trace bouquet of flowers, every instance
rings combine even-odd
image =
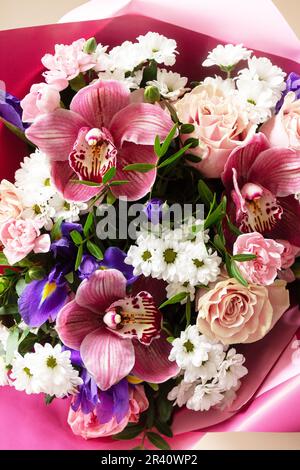
[[[165,449],[170,448],[165,437],[172,437],[172,419],[181,407],[205,416],[215,409],[220,416],[234,410],[241,391],[248,386],[248,362],[256,362],[256,342],[262,342],[293,303],[291,295],[300,270],[296,260],[300,252],[300,161],[299,150],[300,76],[295,73],[288,75],[267,57],[258,57],[242,45],[218,45],[205,57],[198,57],[194,67],[204,68],[209,73],[205,79],[193,82],[178,73],[175,64],[178,51],[177,42],[154,31],[112,48],[96,42],[95,38],[79,39],[68,45],[58,44],[42,58],[44,82],[32,84],[30,91],[20,102],[1,86],[0,103],[1,121],[28,144],[28,154],[16,172],[14,181],[2,180],[0,186],[0,230],[2,274],[0,280],[0,383],[30,394],[44,393],[46,404],[71,396],[68,422],[73,432],[86,439],[112,436],[116,439],[132,439],[141,435],[140,449],[150,444]],[[209,74],[210,66],[218,72]]]

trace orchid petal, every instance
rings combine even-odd
[[[140,145],[154,145],[155,137],[158,136],[162,142],[169,133],[174,124],[169,114],[158,105],[154,105],[147,103],[134,103],[119,111],[114,117],[110,126],[110,131],[112,134],[117,147],[122,146],[125,141],[134,143]]]
[[[150,346],[145,346],[135,340],[133,340],[136,358],[132,374],[143,380],[153,383],[162,383],[176,376],[179,371],[179,368],[176,363],[168,360],[169,355],[172,348],[171,344],[167,343],[166,336],[163,332],[160,338],[153,341]]]
[[[133,367],[135,359],[134,347],[131,340],[123,339],[118,337],[105,328],[101,327],[87,335],[81,344],[80,351],[85,366],[94,379],[101,390],[106,390],[108,389],[130,373]]]
[[[88,280],[87,279],[82,282],[79,287],[76,294],[76,301],[79,305],[96,313],[103,314],[108,307],[115,301],[125,297],[126,293],[126,279],[121,272],[114,269],[110,269],[108,270],[101,270],[94,272]]]
[[[82,117],[71,111],[63,109],[58,109],[51,113],[44,114],[36,118],[35,122],[27,129],[26,134],[27,138],[32,142],[53,161],[63,161],[67,160],[78,134],[80,128],[86,126],[86,123]]]
[[[299,201],[295,199],[292,195],[285,198],[279,198],[278,201],[283,210],[282,216],[280,221],[276,225],[272,231],[272,238],[276,239],[280,239],[287,240],[292,244],[296,246],[300,246],[300,225],[294,222],[300,220],[300,205]]]
[[[123,168],[127,165],[134,163],[144,163],[155,164],[157,163],[157,159],[154,153],[153,147],[148,146],[136,145],[132,143],[125,143],[121,150],[119,150],[117,158],[117,165],[116,180],[126,180],[130,183],[111,187],[113,194],[117,197],[126,197],[130,201],[139,199],[145,196],[150,190],[155,182],[156,174],[156,170],[155,168],[145,173],[134,171],[124,171]]]
[[[99,128],[104,127],[108,128],[113,116],[130,103],[130,94],[127,87],[121,83],[113,80],[109,81],[102,81],[100,80],[95,83],[80,90],[73,99],[70,105],[70,109],[82,116],[91,128]]]
[[[89,333],[99,328],[100,322],[100,317],[85,307],[78,305],[76,301],[72,300],[62,308],[57,317],[56,324],[56,329],[62,342],[70,348],[77,350],[79,349],[82,342]]]

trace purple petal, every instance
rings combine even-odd
[[[133,267],[124,263],[125,257],[126,259],[127,254],[117,247],[109,247],[105,252],[104,259],[98,264],[102,267],[111,269],[115,269],[119,271],[124,275],[127,280],[127,285],[132,284],[139,277],[133,275]]]
[[[83,257],[80,265],[78,271],[79,278],[82,280],[87,279],[99,268],[100,264],[100,263],[96,258],[91,255],[86,255],[86,253]]]

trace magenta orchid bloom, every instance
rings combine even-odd
[[[143,291],[134,296],[126,296],[126,279],[121,272],[114,269],[96,271],[90,278],[83,281],[78,288],[75,299],[64,306],[57,317],[56,328],[63,343],[72,349],[79,350],[85,366],[94,379],[101,390],[106,390],[131,373],[141,379],[149,382],[158,383],[164,382],[178,373],[178,367],[168,360],[171,346],[161,332],[161,314],[155,305],[152,296],[147,292]]]
[[[156,178],[156,168],[144,174],[133,171],[122,171],[125,166],[134,163],[146,163],[155,164],[157,160],[153,147],[156,134],[163,141],[173,126],[171,118],[160,106],[144,103],[130,103],[130,93],[126,86],[116,81],[99,81],[80,90],[73,99],[70,105],[70,110],[60,109],[37,117],[26,133],[27,137],[45,153],[51,160],[53,182],[58,190],[69,201],[86,201],[97,194],[102,188],[75,183],[78,179],[101,183],[104,174],[112,167],[116,167],[116,180],[128,180],[130,183],[112,187],[115,197],[126,196],[130,201],[139,199],[148,193]]]
[[[237,149],[232,152],[226,164],[222,178],[227,194],[231,197],[235,207],[231,208],[235,214],[235,221],[242,232],[259,232],[269,238],[284,239],[295,245],[300,247],[300,227],[294,222],[300,218],[300,206],[299,201],[295,199],[294,194],[300,192],[300,154],[291,149],[275,147],[271,148],[267,138],[261,133],[257,133],[246,146]]]

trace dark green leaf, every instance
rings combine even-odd
[[[228,214],[226,217],[228,226],[230,230],[234,235],[238,236],[242,234],[242,232],[233,224],[228,216]]]
[[[124,167],[123,168],[124,171],[135,171],[143,173],[146,173],[150,171],[156,167],[157,166],[153,164],[143,163],[134,163],[136,164],[131,164]]]
[[[83,228],[83,232],[85,237],[87,237],[91,228],[92,228],[94,221],[94,216],[93,212],[91,212],[89,213]]]
[[[74,281],[74,274],[75,273],[71,272],[67,274],[66,273],[65,278],[69,284],[72,284]]]
[[[199,143],[199,139],[194,138],[190,137],[192,138],[188,138],[185,142],[185,144],[190,146],[190,148],[194,148],[198,147]]]
[[[226,215],[226,197],[224,196],[221,202],[217,208],[209,214],[205,221],[204,228],[207,229],[213,225],[214,225],[221,221]]]
[[[170,113],[171,117],[173,121],[174,122],[178,124],[179,123],[179,119],[177,115],[177,113],[175,109],[171,103],[165,99],[164,104]]]
[[[160,421],[156,421],[155,424],[156,429],[160,432],[159,433],[171,438],[173,435],[172,431],[170,427],[167,423],[164,423]]]
[[[18,313],[18,306],[15,304],[9,304],[0,307],[0,316],[3,315],[14,315]]]
[[[214,238],[214,245],[222,254],[226,249],[224,243],[220,235],[218,234],[216,234]]]
[[[232,257],[233,260],[240,262],[244,262],[256,259],[258,257],[254,254],[244,253],[240,253],[242,254],[237,254],[233,256]]]
[[[188,327],[190,325],[191,319],[191,304],[190,297],[188,297],[187,300],[185,313],[186,319],[186,326]]]
[[[17,283],[15,287],[16,292],[19,297],[20,297],[22,293],[26,286],[26,283],[24,279],[22,277]]]
[[[108,170],[107,170],[102,179],[102,182],[104,185],[108,183],[116,174],[116,168],[114,167],[112,167]]]
[[[186,154],[184,158],[190,162],[195,163],[199,163],[201,160],[202,162],[202,158],[198,156],[191,154]]]
[[[196,127],[192,124],[182,124],[180,128],[181,135],[182,134],[189,134],[193,132],[194,132],[195,128]]]
[[[75,267],[75,271],[77,271],[81,263],[83,255],[83,246],[82,244],[78,247],[77,258],[76,256]]]
[[[146,421],[145,425],[147,429],[151,429],[153,427],[154,423],[155,413],[155,409],[152,395],[151,398],[149,400],[149,406],[146,415]]]
[[[117,186],[130,183],[130,181],[128,180],[114,180],[114,181],[109,183],[110,188],[112,186]]]
[[[154,146],[154,150],[157,157],[161,157],[161,151],[160,140],[159,136],[156,136],[155,139]]]
[[[19,345],[23,342],[30,332],[30,327],[26,327],[23,331],[21,335],[21,336],[18,341],[18,345]]]
[[[157,79],[157,63],[153,60],[144,68],[143,72],[143,76],[141,84],[141,87],[145,87],[148,81],[152,81]]]
[[[88,241],[87,244],[87,248],[90,253],[96,258],[99,260],[102,260],[104,256],[102,252],[102,251],[99,246],[98,246],[94,243],[90,241]]]
[[[170,446],[161,435],[158,434],[153,432],[147,432],[146,437],[147,435],[148,440],[157,448],[163,450],[170,450],[171,448]]]
[[[82,73],[81,72],[78,76],[68,82],[72,90],[77,92],[78,91],[86,86],[86,83],[84,77]]]
[[[158,414],[160,421],[164,422],[168,422],[171,417],[174,408],[172,402],[167,399],[166,397],[160,396],[160,397],[157,403],[158,413]]]
[[[52,240],[56,240],[60,238],[61,238],[61,226],[63,221],[63,217],[62,217],[58,219],[53,226],[51,232],[51,238]]]
[[[163,303],[160,305],[159,309],[160,309],[168,305],[175,304],[180,302],[188,296],[188,293],[186,292],[182,292],[180,293],[179,293],[167,300]]]
[[[7,339],[6,350],[6,364],[11,364],[13,357],[18,346],[19,332],[18,328],[16,327],[12,327],[9,331],[9,335]]]
[[[148,381],[148,385],[155,391],[158,391],[159,389],[159,385],[154,383],[149,383]]]
[[[171,164],[172,163],[179,158],[190,148],[190,144],[183,146],[178,152],[177,152],[169,157],[160,164],[159,164],[157,168],[161,168]]]
[[[214,196],[212,192],[208,186],[203,180],[199,180],[198,183],[198,192],[201,199],[204,203],[208,208],[213,201],[214,199]]]
[[[74,230],[70,232],[70,235],[73,241],[76,245],[80,245],[83,241],[81,234],[78,231]]]
[[[170,145],[176,134],[178,127],[177,123],[176,123],[171,130],[167,136],[165,140],[161,146],[160,155],[160,157],[164,156],[167,152],[170,146]]]
[[[113,205],[116,200],[116,198],[112,193],[110,190],[107,195],[107,196],[106,200],[107,204]]]
[[[55,398],[55,395],[51,395],[53,396],[46,394],[44,398],[45,403],[46,405],[50,405]]]
[[[101,188],[99,187],[101,187],[100,183],[95,182],[86,180],[71,180],[72,183],[77,184],[88,186],[97,187]]]
[[[231,260],[231,264],[230,269],[231,274],[230,275],[243,285],[247,287],[248,286],[248,282],[245,280],[240,271],[235,261],[233,260]]]
[[[111,437],[114,439],[117,440],[130,440],[135,438],[144,430],[144,426],[140,425],[134,425],[136,426],[131,426],[126,428],[121,432]]]

